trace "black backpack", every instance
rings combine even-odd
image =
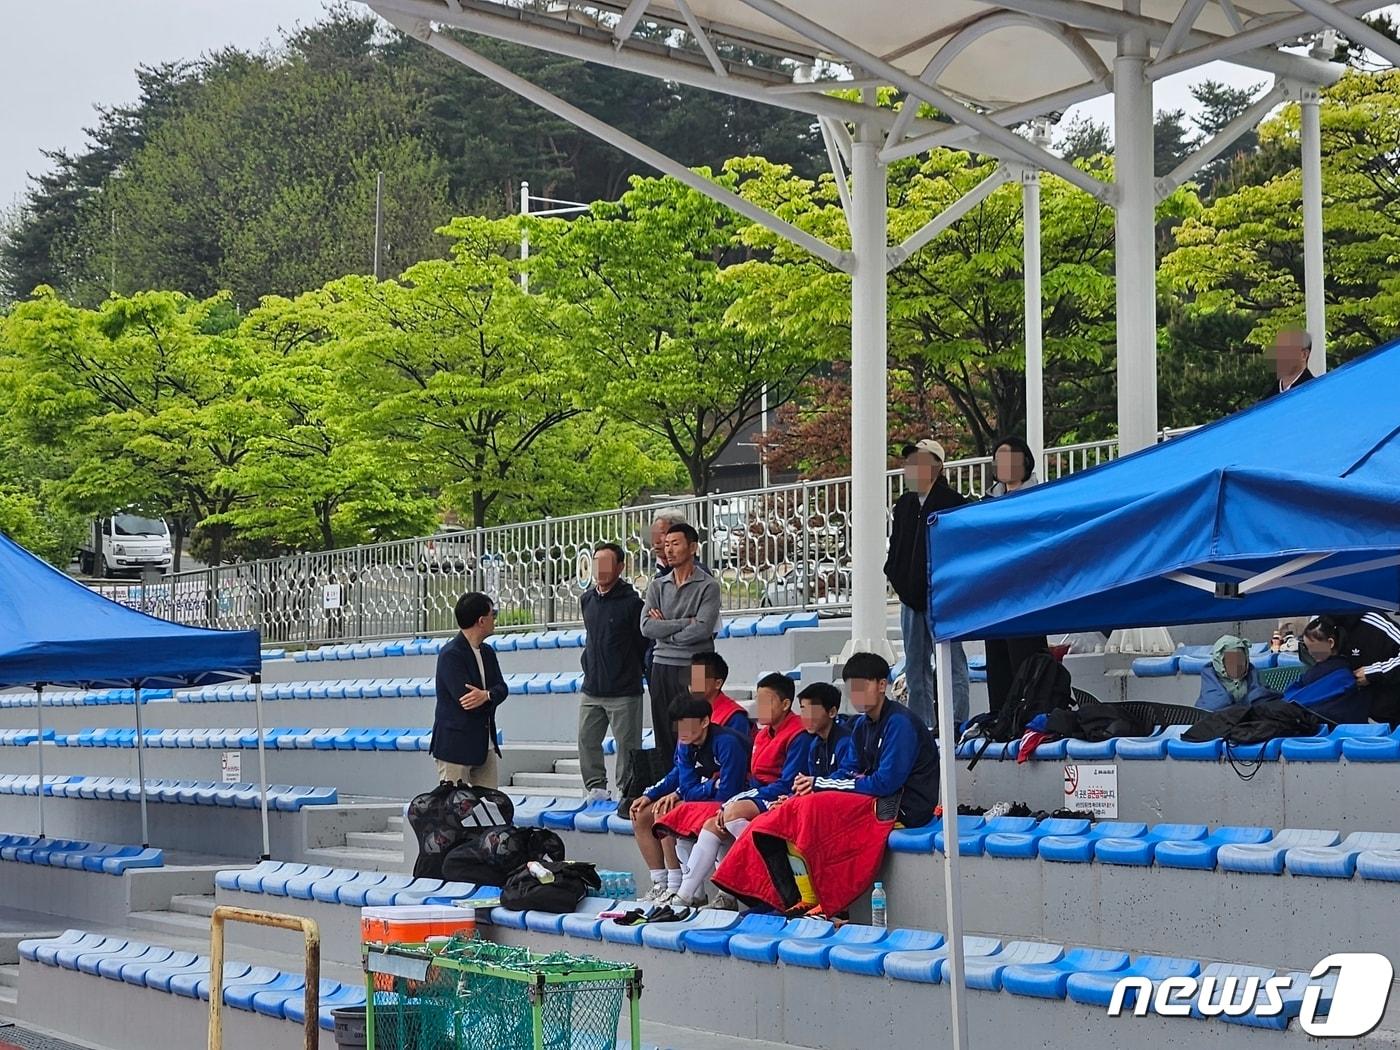
[[[510,824],[513,818],[513,804],[507,795],[494,788],[478,788],[462,783],[441,782],[433,790],[417,795],[408,806],[407,819],[418,840],[419,854],[414,870],[415,878],[442,878],[443,858],[460,842],[468,828],[491,827]]]
[[[447,855],[442,864],[442,877],[447,880],[482,885],[503,886],[509,876],[532,860],[550,863],[562,863],[565,858],[565,847],[561,837],[551,830],[505,826],[501,827],[468,830],[461,841]]]
[[[617,810],[618,815],[629,820],[631,803],[649,788],[663,779],[671,769],[674,762],[674,754],[664,754],[658,749],[638,749],[630,752],[627,780],[619,785],[621,798]]]
[[[1021,738],[1029,722],[1039,715],[1070,707],[1072,703],[1071,677],[1067,669],[1047,652],[1032,654],[1024,660],[1013,677],[1005,703],[994,718],[985,723],[982,746],[969,765],[969,769],[975,766],[992,742],[1008,742]]]
[[[502,888],[501,904],[504,908],[517,911],[532,910],[561,914],[572,913],[590,892],[601,890],[601,881],[593,864],[578,862],[564,863],[544,861],[539,862],[555,876],[549,883],[541,883],[528,867],[523,866],[509,876]]]

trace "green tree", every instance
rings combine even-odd
[[[485,526],[497,515],[512,515],[517,498],[529,496],[517,472],[546,433],[583,411],[582,378],[569,343],[547,318],[549,303],[519,290],[515,262],[506,257],[519,238],[517,221],[458,218],[445,230],[454,240],[451,259],[420,262],[405,272],[401,281],[374,282],[371,278],[349,277],[328,285],[325,292],[332,331],[345,343],[346,361],[362,394],[357,407],[376,436],[386,440],[422,485],[438,492],[444,504],[463,513],[475,526]]]
[[[617,204],[595,204],[591,212],[571,223],[540,223],[544,252],[530,267],[542,291],[557,300],[556,318],[574,346],[590,355],[588,397],[602,413],[628,422],[665,442],[685,467],[694,494],[710,492],[714,464],[739,435],[761,416],[764,390],[772,407],[786,402],[820,359],[814,349],[774,329],[740,327],[727,316],[746,291],[742,274],[725,272],[746,253],[736,236],[748,223],[711,199],[672,180],[636,178]],[[719,181],[735,186],[736,177],[726,174]]]
[[[1400,72],[1350,73],[1325,91],[1322,107],[1328,349],[1331,359],[1340,361],[1391,338],[1400,326],[1400,285],[1392,266],[1400,245]],[[1211,332],[1215,353],[1243,354],[1265,347],[1279,328],[1304,319],[1301,187],[1300,173],[1295,169],[1257,185],[1246,185],[1218,198],[1175,230],[1177,246],[1161,263],[1161,285],[1181,298],[1180,314],[1199,329]],[[1262,148],[1298,156],[1299,108],[1291,104],[1260,128]]]

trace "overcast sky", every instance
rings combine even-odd
[[[79,150],[84,142],[83,128],[95,123],[94,106],[130,102],[136,98],[135,67],[193,57],[231,44],[251,50],[278,39],[281,31],[314,21],[327,5],[323,0],[118,0],[68,0],[60,5],[5,3],[0,48],[0,144],[0,209],[14,203],[25,191],[28,175],[48,168],[42,150]],[[1210,77],[1238,85],[1265,82],[1268,75],[1217,63],[1212,67],[1158,83],[1155,106],[1159,109],[1193,108],[1189,84]],[[1075,108],[1067,116],[1083,113],[1112,125],[1112,102],[1102,98]]]

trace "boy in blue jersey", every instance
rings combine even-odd
[[[850,736],[851,749],[833,748],[837,760],[827,759],[828,769],[794,775],[792,796],[753,820],[744,838],[738,839],[712,878],[716,886],[750,904],[785,913],[839,915],[871,885],[882,861],[888,835],[898,821],[916,827],[931,821],[938,794],[938,756],[929,730],[907,708],[887,697],[889,665],[877,654],[859,653],[851,655],[844,672],[853,705],[860,714]]]
[[[932,820],[939,793],[939,755],[930,730],[905,706],[887,697],[889,665],[875,653],[857,653],[847,662],[843,674],[850,690],[852,704],[860,714],[853,729],[853,760],[829,776],[798,776],[793,791],[799,795],[829,791],[851,791],[877,798],[898,797],[898,821],[906,827],[920,827]]]
[[[749,773],[749,742],[742,734],[711,721],[710,701],[692,697],[675,700],[670,710],[678,739],[673,767],[664,779],[646,790],[630,807],[634,836],[651,874],[652,888],[643,901],[660,901],[679,891],[682,878],[681,864],[675,848],[676,836],[694,835],[702,824],[714,814],[722,802],[747,788]]]

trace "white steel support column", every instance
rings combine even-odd
[[[1326,342],[1324,246],[1320,118],[1320,91],[1313,87],[1301,89],[1299,95],[1301,126],[1301,165],[1304,277],[1306,324],[1312,343],[1309,367],[1314,375],[1322,375],[1327,369]]]
[[[529,287],[528,273],[524,270],[523,265],[529,258],[529,226],[522,221],[520,241],[520,260],[522,264],[520,279],[521,290],[528,293]],[[523,220],[530,214],[530,197],[528,181],[522,181],[520,187],[520,214]]]
[[[958,806],[957,781],[956,732],[951,703],[939,702],[936,707],[939,725],[940,801],[943,808],[942,826],[945,838],[944,868],[948,973],[946,983],[950,987],[953,1028],[951,1050],[965,1050],[968,1044],[963,921],[960,893],[960,855],[957,810]],[[950,698],[953,692],[951,643],[937,642],[935,650],[937,696]]]
[[[1026,361],[1026,438],[1037,463],[1041,464],[1042,480],[1049,480],[1044,457],[1044,416],[1043,323],[1041,269],[1040,182],[1038,169],[1024,167],[1021,174],[1023,205],[1024,328]]]
[[[851,434],[852,606],[852,637],[844,656],[856,651],[872,651],[892,659],[886,628],[887,609],[883,562],[886,548],[887,394],[887,288],[886,265],[887,235],[887,167],[878,159],[882,136],[872,123],[857,127],[852,160],[852,265]]]
[[[1153,89],[1146,77],[1147,51],[1145,36],[1133,33],[1120,37],[1114,67],[1115,107],[1115,163],[1117,202],[1115,245],[1116,263],[1118,425],[1120,454],[1127,454],[1155,443],[1158,428],[1156,362]]]

